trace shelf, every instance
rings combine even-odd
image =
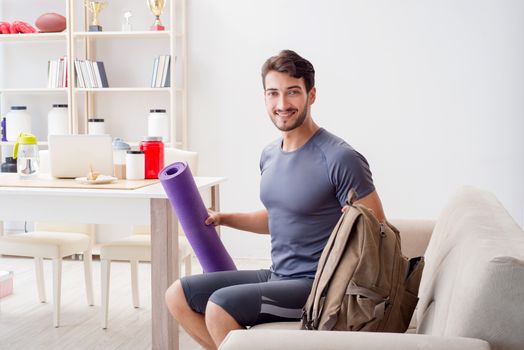
[[[73,39],[82,38],[128,38],[132,39],[143,38],[169,38],[171,33],[170,31],[133,31],[129,32],[119,31],[109,31],[105,32],[77,32],[73,33]]]
[[[74,92],[127,92],[125,93],[134,92],[170,92],[170,88],[74,88]]]
[[[52,93],[66,93],[68,92],[68,88],[7,88],[1,89],[0,87],[0,93],[6,93],[27,94],[38,94],[43,93],[47,94]]]
[[[60,32],[58,33],[41,33],[19,34],[0,34],[0,42],[10,42],[31,41],[52,41],[67,40],[67,32]]]

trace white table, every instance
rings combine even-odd
[[[164,301],[164,292],[179,276],[178,255],[178,219],[160,183],[132,190],[83,189],[11,187],[2,187],[2,174],[0,174],[0,221],[39,221],[96,224],[134,224],[151,225],[152,260],[151,264],[152,304],[152,349],[178,349],[179,341],[178,324],[170,315]],[[201,193],[211,190],[211,208],[219,211],[219,184],[226,180],[218,177],[195,177],[196,184]]]

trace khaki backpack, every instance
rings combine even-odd
[[[384,223],[379,222],[371,210],[361,205],[352,203],[353,192],[349,194],[348,202],[350,208],[344,212],[334,229],[324,249],[319,262],[311,292],[304,308],[302,318],[302,328],[314,330],[378,331],[389,332],[406,332],[418,300],[418,289],[424,264],[423,257],[408,259],[402,255],[401,250],[399,231],[388,222]]]

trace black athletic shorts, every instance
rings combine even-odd
[[[282,321],[295,321],[301,319],[302,309],[306,302],[312,287],[313,278],[291,278],[281,277],[267,270],[228,271],[208,273],[200,275],[187,276],[180,279],[188,303],[193,311],[204,314],[207,302],[210,301],[220,306],[227,312],[242,326],[251,326],[262,323]]]

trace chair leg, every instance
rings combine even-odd
[[[94,306],[93,291],[92,268],[92,255],[91,250],[90,250],[83,252],[84,272],[86,291],[87,301],[89,306]]]
[[[101,259],[101,275],[102,279],[101,284],[101,301],[102,311],[101,315],[102,319],[102,328],[107,330],[108,322],[108,301],[109,295],[110,273],[110,267],[111,261],[106,259]]]
[[[61,296],[62,260],[61,258],[54,258],[53,261],[53,282],[54,304],[54,327],[59,327],[60,319],[60,310]]]
[[[34,259],[35,265],[36,281],[37,283],[38,295],[40,302],[44,303],[46,302],[45,283],[43,273],[43,258],[39,257],[35,257]]]
[[[139,308],[139,298],[138,277],[138,261],[136,260],[131,260],[130,263],[131,269],[131,273],[132,293],[133,305],[135,308]]]

